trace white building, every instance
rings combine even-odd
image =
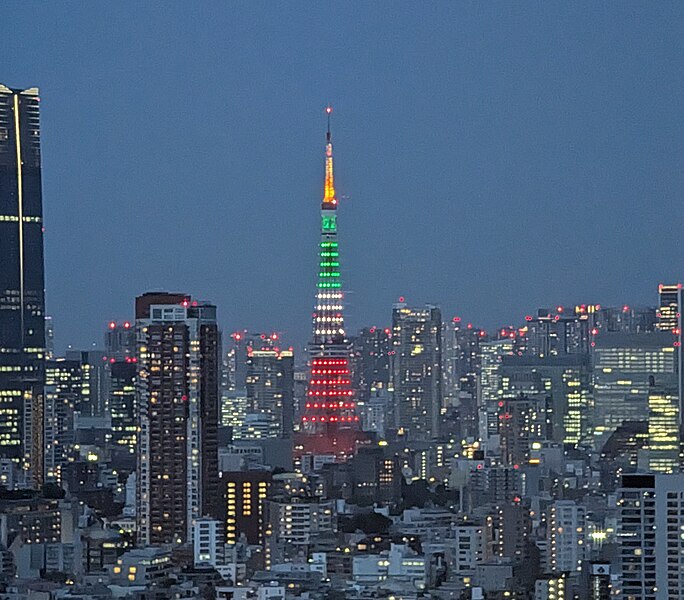
[[[684,541],[682,537],[684,530],[684,474],[658,474],[654,475],[625,475],[622,480],[622,487],[618,491],[619,520],[618,533],[622,580],[619,586],[621,598],[636,600],[667,600],[684,597]]]
[[[546,571],[550,573],[571,572],[580,571],[587,552],[586,535],[587,530],[585,508],[570,500],[560,500],[548,506],[547,549]]]
[[[475,524],[469,525],[462,524],[454,527],[453,540],[449,540],[451,564],[451,568],[457,573],[474,570],[477,564],[488,558],[486,532],[484,526]]]
[[[382,582],[389,579],[410,583],[417,589],[424,589],[427,577],[427,561],[423,556],[419,556],[409,549],[407,545],[392,544],[390,551],[377,554],[362,554],[354,556],[352,569],[353,577],[356,583],[368,585]]]
[[[215,567],[223,562],[224,556],[224,540],[222,523],[220,521],[208,518],[196,519],[193,525],[193,534],[194,562],[195,566],[208,566]]]

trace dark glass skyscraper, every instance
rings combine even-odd
[[[30,484],[41,483],[43,476],[43,411],[45,343],[43,241],[40,141],[39,100],[37,88],[15,90],[0,84],[0,458],[12,459],[24,471],[21,479]]]

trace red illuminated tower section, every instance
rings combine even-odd
[[[319,265],[316,302],[313,318],[313,338],[309,347],[311,367],[307,390],[307,396],[299,432],[295,441],[295,455],[314,454],[334,454],[340,461],[353,454],[361,437],[350,373],[351,346],[344,330],[343,305],[344,295],[341,288],[339,252],[336,217],[338,202],[334,188],[333,165],[333,149],[330,130],[330,115],[333,110],[329,106],[326,110],[328,118],[325,157],[325,176],[324,195],[321,207],[321,240],[319,248]]]

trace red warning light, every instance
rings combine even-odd
[[[456,316],[454,317],[453,318],[453,322],[456,322],[457,323],[461,322],[461,317]]]
[[[405,298],[402,296],[399,297],[399,302],[402,303],[405,301]]]
[[[556,310],[558,313],[562,313],[564,309],[564,307],[559,305],[559,306],[556,307]]]
[[[127,321],[125,322],[124,322],[123,326],[125,329],[129,329],[131,327],[131,323]]]
[[[115,329],[116,327],[116,322],[112,321],[109,324],[109,328],[111,329]]]

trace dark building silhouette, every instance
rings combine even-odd
[[[20,479],[35,485],[43,480],[43,427],[45,333],[42,202],[39,102],[38,88],[15,90],[0,84],[0,411],[0,458],[10,458],[22,471]]]

